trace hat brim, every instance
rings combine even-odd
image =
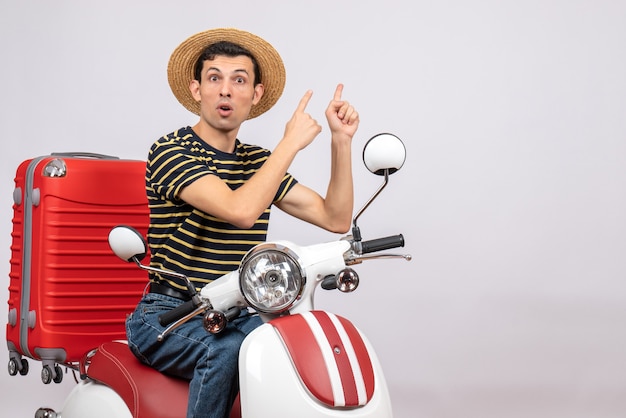
[[[279,99],[284,89],[286,74],[282,59],[273,46],[263,39],[251,33],[233,28],[219,28],[205,31],[193,35],[184,41],[175,49],[170,58],[167,69],[169,85],[174,95],[183,106],[196,115],[200,115],[200,104],[192,97],[189,87],[191,82],[194,78],[194,66],[202,51],[211,44],[221,41],[227,41],[237,44],[251,52],[258,62],[262,83],[264,87],[264,94],[256,105],[252,106],[248,119],[254,118],[269,110]]]

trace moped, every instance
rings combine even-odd
[[[363,161],[370,172],[384,177],[383,183],[353,219],[351,234],[337,241],[306,246],[300,246],[288,241],[265,242],[251,249],[243,258],[238,269],[208,284],[197,292],[187,277],[178,273],[154,268],[141,263],[148,250],[142,235],[130,227],[118,226],[109,231],[109,245],[118,257],[143,269],[180,278],[187,282],[190,300],[159,317],[164,329],[157,340],[165,340],[170,332],[196,315],[202,315],[206,332],[218,333],[245,308],[260,315],[264,323],[248,335],[240,348],[239,361],[240,392],[230,417],[298,417],[302,418],[333,417],[392,417],[392,405],[381,365],[371,344],[352,322],[338,315],[313,308],[316,288],[353,292],[359,284],[359,276],[352,267],[367,260],[386,258],[412,259],[410,255],[378,252],[404,246],[402,234],[364,241],[356,221],[387,185],[390,175],[402,167],[406,156],[404,144],[396,135],[384,133],[372,137],[363,148]],[[89,352],[80,364],[80,381],[70,393],[59,412],[41,407],[36,413],[35,418],[100,418],[185,417],[189,382],[165,375],[139,362],[130,351],[125,341],[110,341]]]

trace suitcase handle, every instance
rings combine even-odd
[[[114,159],[119,160],[120,158],[116,156],[107,155],[105,154],[86,152],[54,152],[50,155],[54,156],[69,157],[89,158],[98,159]]]

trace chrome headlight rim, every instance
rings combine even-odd
[[[263,243],[256,246],[249,250],[243,258],[238,269],[239,275],[239,283],[240,291],[248,305],[258,312],[268,314],[280,314],[288,310],[296,304],[302,297],[307,279],[306,273],[301,267],[300,257],[293,250],[286,246],[276,243]],[[251,299],[243,284],[246,279],[244,273],[251,261],[268,253],[273,252],[279,253],[284,256],[289,260],[291,265],[295,266],[300,279],[300,284],[297,292],[288,302],[277,307],[268,308]]]

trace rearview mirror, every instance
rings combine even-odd
[[[109,245],[115,254],[124,261],[132,262],[131,261],[139,262],[147,255],[147,245],[142,235],[132,227],[126,226],[115,226],[110,232],[108,238]]]
[[[392,174],[400,169],[404,164],[406,156],[406,150],[402,141],[395,135],[387,133],[381,133],[368,140],[363,149],[363,162],[369,171],[377,175]]]
[[[406,156],[406,150],[404,144],[397,136],[387,133],[381,133],[369,139],[365,145],[363,151],[363,161],[368,170],[374,174],[384,176],[383,184],[379,188],[353,218],[353,226],[352,231],[355,242],[359,243],[361,240],[361,236],[357,221],[362,214],[387,185],[389,180],[389,175],[396,172],[403,166]]]

